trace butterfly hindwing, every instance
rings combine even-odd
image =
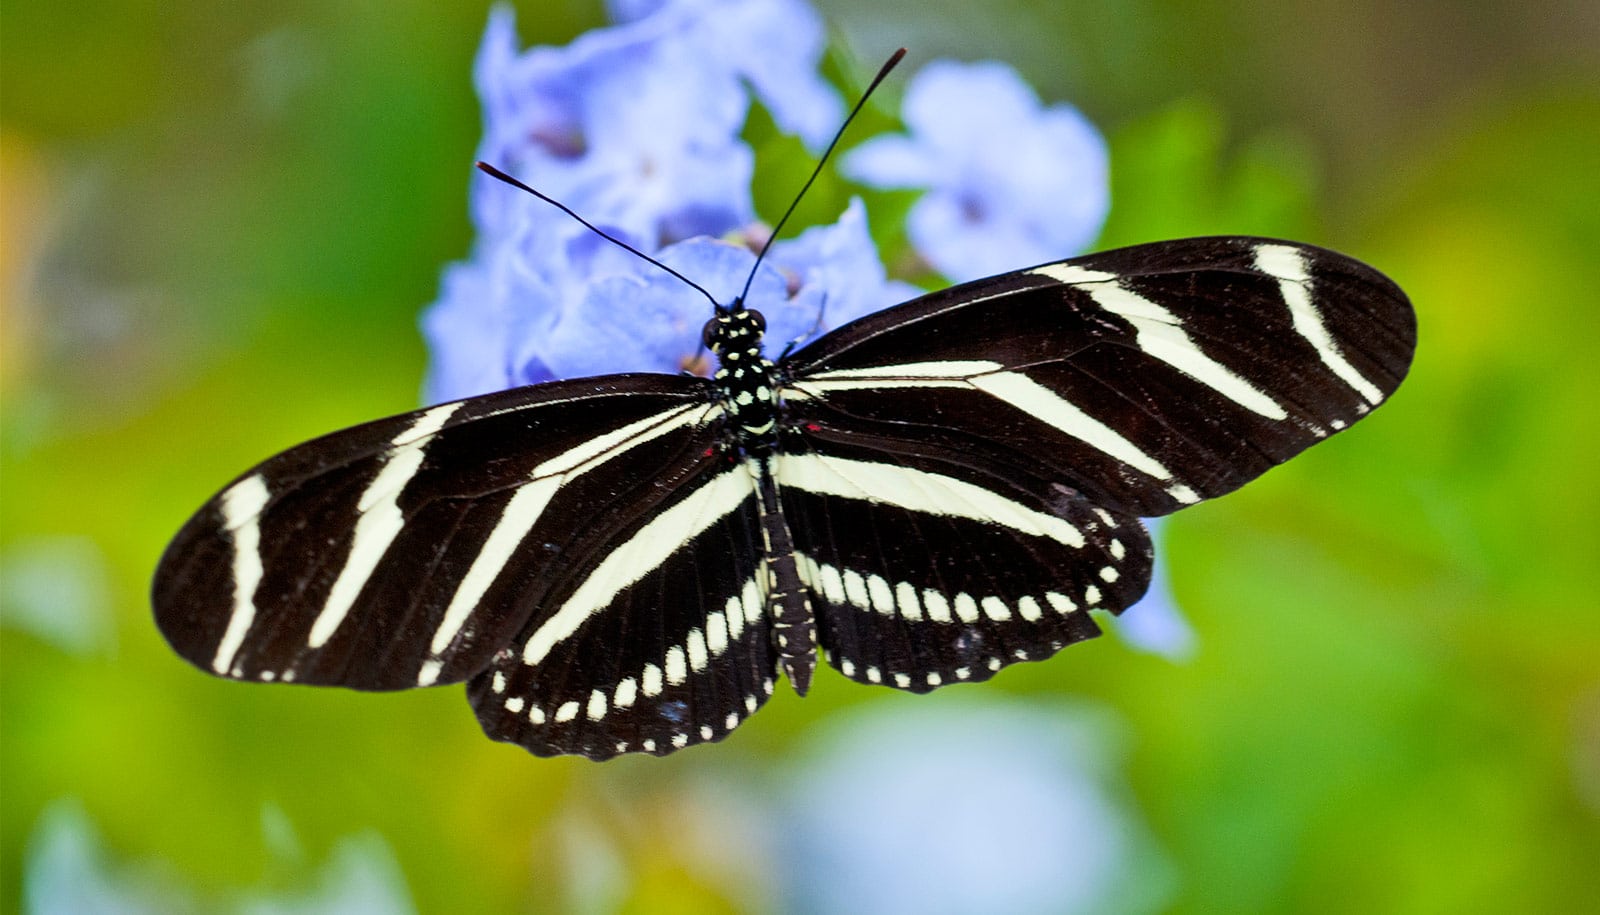
[[[704,383],[698,379],[650,375],[589,379],[510,390],[376,421],[306,443],[264,462],[219,493],[191,519],[168,548],[155,577],[153,599],[158,625],[179,654],[212,673],[242,679],[342,685],[362,689],[395,689],[457,681],[477,673],[522,627],[539,602],[539,584],[627,518],[654,477],[715,441]]]
[[[851,679],[921,692],[952,683],[985,680],[1010,663],[1047,658],[1066,645],[1099,634],[1089,609],[1119,612],[1141,596],[1149,581],[1151,557],[1148,536],[1137,519],[1097,509],[1071,489],[1037,480],[1032,486],[977,466],[927,460],[900,448],[900,442],[813,428],[805,441],[777,458],[779,484],[818,622],[819,638],[831,664]]]
[[[1319,248],[1274,240],[1228,237],[1154,243],[1033,268],[933,293],[840,328],[801,350],[785,363],[787,409],[795,425],[849,426],[904,437],[925,453],[980,462],[1067,483],[1107,510],[1143,516],[1162,514],[1225,493],[1365,415],[1395,389],[1407,370],[1415,343],[1415,319],[1405,295],[1387,278],[1357,261]]]
[[[489,736],[519,744],[540,755],[578,753],[597,760],[627,752],[665,754],[689,745],[721,739],[764,703],[773,690],[776,674],[764,587],[758,574],[760,549],[753,470],[716,453],[678,479],[657,480],[658,497],[569,573],[555,577],[523,631],[470,686],[470,697]]]

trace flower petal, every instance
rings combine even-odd
[[[809,228],[794,239],[775,242],[768,259],[791,278],[790,284],[795,290],[788,308],[777,314],[767,314],[769,345],[778,348],[808,336],[815,330],[836,327],[904,300],[902,288],[889,286],[874,242],[869,232],[865,207],[860,198],[853,198],[837,223]]]
[[[713,43],[705,50],[723,55],[736,72],[748,81],[781,130],[798,135],[813,152],[821,150],[841,125],[845,109],[837,92],[816,71],[824,49],[824,29],[819,15],[801,0],[724,0],[710,18],[708,33]]]
[[[1164,657],[1175,662],[1189,661],[1198,652],[1198,640],[1195,632],[1178,607],[1171,586],[1165,562],[1161,560],[1161,551],[1158,546],[1157,558],[1150,587],[1142,599],[1113,620],[1111,626],[1116,635],[1125,643],[1139,651]],[[1158,519],[1146,519],[1144,523],[1149,527],[1153,540],[1158,540],[1162,521]]]
[[[503,256],[492,255],[449,266],[443,276],[439,299],[424,313],[421,322],[431,359],[424,385],[424,399],[432,404],[490,392],[555,377],[530,377],[516,350],[521,342],[536,337],[554,312],[555,302],[548,286],[536,275],[516,270]]]
[[[1011,66],[996,62],[963,63],[938,59],[924,66],[908,84],[902,106],[902,118],[918,141],[948,155],[962,156],[982,145],[1004,148],[1011,137],[1029,129],[1041,110],[1037,95]]]
[[[849,151],[841,160],[840,171],[852,179],[873,188],[887,189],[931,186],[939,181],[942,161],[914,139],[906,136],[886,134],[868,140]]]
[[[910,136],[876,138],[853,151],[844,164],[848,174],[878,187],[924,186],[930,189],[909,215],[908,234],[923,259],[954,282],[963,282],[1077,254],[1097,236],[1108,207],[1107,156],[1103,140],[1083,116],[1066,105],[1041,108],[1034,93],[1009,66],[994,63],[964,64],[936,60],[919,72],[908,89],[902,111]]]

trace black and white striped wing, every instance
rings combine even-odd
[[[997,474],[980,466],[924,460],[911,447],[885,452],[886,441],[813,431],[806,450],[785,451],[777,460],[783,504],[796,538],[798,564],[817,613],[818,637],[830,664],[852,679],[921,693],[949,683],[986,680],[1007,664],[1046,659],[1066,645],[1099,634],[1089,609],[1121,610],[1141,597],[1150,576],[1151,544],[1139,520],[1095,507],[1069,487]]]
[[[776,671],[764,581],[757,575],[761,550],[753,467],[719,452],[705,455],[679,477],[656,480],[657,497],[633,506],[631,522],[616,531],[583,563],[545,583],[540,611],[468,689],[484,730],[493,738],[517,743],[542,756],[576,752],[597,760],[632,751],[664,755],[684,746],[722,739],[765,702],[773,691]]]
[[[239,679],[341,685],[360,689],[387,690],[461,681],[484,670],[530,623],[556,583],[566,582],[636,518],[671,494],[670,482],[702,473],[716,438],[717,414],[703,380],[661,374],[574,380],[501,392],[373,422],[303,444],[268,460],[234,482],[200,509],[169,546],[156,573],[152,596],[158,626],[179,654],[208,672]]]
[[[1163,242],[1120,249],[953,287],[864,318],[820,338],[787,361],[786,409],[798,428],[880,440],[886,453],[908,450],[932,460],[985,467],[1004,477],[1045,479],[1072,487],[1097,506],[1122,515],[1155,516],[1228,492],[1364,416],[1395,390],[1409,367],[1415,343],[1415,319],[1407,298],[1388,278],[1360,262],[1321,248],[1269,239],[1222,237]]]
[[[856,680],[918,691],[961,680],[984,679],[1009,662],[1047,657],[1067,643],[1098,634],[1088,609],[1119,612],[1137,600],[1149,584],[1150,544],[1137,516],[1157,515],[1227,492],[1363,416],[1390,395],[1407,371],[1415,341],[1414,317],[1405,296],[1384,276],[1351,259],[1314,247],[1262,239],[1207,238],[1138,246],[979,281],[921,298],[841,328],[800,351],[785,364],[788,426],[778,477],[819,617],[819,639],[833,665]]]

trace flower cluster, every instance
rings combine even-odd
[[[528,181],[599,227],[695,281],[723,303],[738,295],[770,230],[756,220],[751,188],[754,154],[741,134],[752,103],[763,105],[773,123],[818,152],[844,117],[841,96],[817,72],[824,49],[823,24],[804,0],[609,0],[614,25],[585,33],[566,46],[521,49],[510,8],[493,10],[473,74],[486,118],[479,158]],[[470,201],[477,234],[472,256],[445,271],[440,297],[422,319],[431,357],[424,397],[439,402],[559,378],[631,371],[675,372],[699,367],[699,330],[710,311],[698,290],[603,239],[549,204],[477,174]],[[1078,253],[1095,238],[1107,208],[1106,150],[1094,128],[1070,107],[1044,107],[1016,73],[1003,65],[933,62],[910,81],[901,117],[910,133],[869,138],[847,157],[844,170],[869,188],[922,188],[925,192],[911,212],[906,233],[922,260],[952,280],[968,280]],[[751,285],[749,299],[767,317],[767,339],[779,346],[905,300],[920,291],[888,276],[869,231],[866,202],[857,197],[834,222],[793,232],[774,242]],[[1181,618],[1156,628],[1169,644]]]
[[[520,49],[510,8],[494,9],[474,69],[486,123],[478,158],[526,179],[610,233],[673,266],[719,297],[730,297],[742,284],[766,231],[755,220],[751,191],[753,152],[740,135],[753,100],[761,103],[777,126],[819,151],[843,117],[841,97],[817,72],[824,46],[823,24],[803,0],[612,0],[613,26],[589,31],[566,46]],[[479,175],[472,190],[472,212],[478,232],[473,256],[445,273],[440,298],[423,319],[432,357],[425,397],[436,402],[554,378],[622,371],[678,371],[693,357],[706,305],[694,290],[597,236],[549,205]],[[1078,252],[1096,235],[1106,206],[1105,150],[1094,129],[1068,108],[1043,109],[1017,74],[1001,65],[934,62],[909,84],[904,115],[912,136],[868,140],[848,161],[849,171],[870,187],[926,187],[908,229],[924,261],[959,281]],[[769,320],[769,340],[790,342],[818,329],[819,315],[834,326],[912,296],[918,290],[888,278],[868,231],[865,205],[856,199],[834,224],[818,226],[774,245],[751,295]],[[1040,200],[1065,201],[1065,209],[1041,207]]]
[[[1109,206],[1108,157],[1100,134],[1080,113],[1064,104],[1043,109],[1032,89],[1010,67],[994,62],[971,64],[937,60],[921,70],[909,83],[901,112],[910,136],[882,136],[852,151],[842,168],[854,178],[877,188],[927,188],[910,213],[906,232],[927,263],[952,281],[963,282],[1058,259],[1083,251],[1099,233]]]
[[[823,25],[803,0],[676,0],[664,3],[615,3],[612,12],[621,24],[586,33],[567,46],[520,50],[510,8],[493,11],[474,72],[486,117],[479,158],[527,179],[613,235],[662,260],[727,302],[743,284],[765,232],[755,221],[751,192],[753,153],[740,134],[754,94],[780,128],[796,132],[812,149],[823,146],[844,115],[840,96],[816,72],[823,49]],[[440,298],[423,320],[433,358],[425,396],[435,402],[555,378],[623,371],[678,371],[694,356],[707,305],[695,290],[591,233],[549,205],[480,176],[473,189],[472,210],[478,233],[473,257],[447,271]],[[798,339],[814,326],[824,298],[830,322],[839,324],[899,301],[915,291],[888,280],[868,232],[865,209],[857,200],[836,221],[775,244],[751,290],[769,320],[770,339]]]

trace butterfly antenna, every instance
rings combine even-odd
[[[845,119],[820,158],[814,170],[782,216],[775,225],[761,249],[737,301],[742,302],[752,283],[758,267],[790,216],[819,175],[824,165],[840,141],[849,125],[861,110],[874,91],[906,54],[905,48],[897,49],[880,69]]]
[[[707,290],[677,271],[620,239],[595,226],[566,205],[543,193],[487,163],[480,161],[475,166],[481,171],[507,184],[527,192],[557,208],[599,236],[668,273],[702,294],[710,301],[714,309],[720,312],[725,310]]]

